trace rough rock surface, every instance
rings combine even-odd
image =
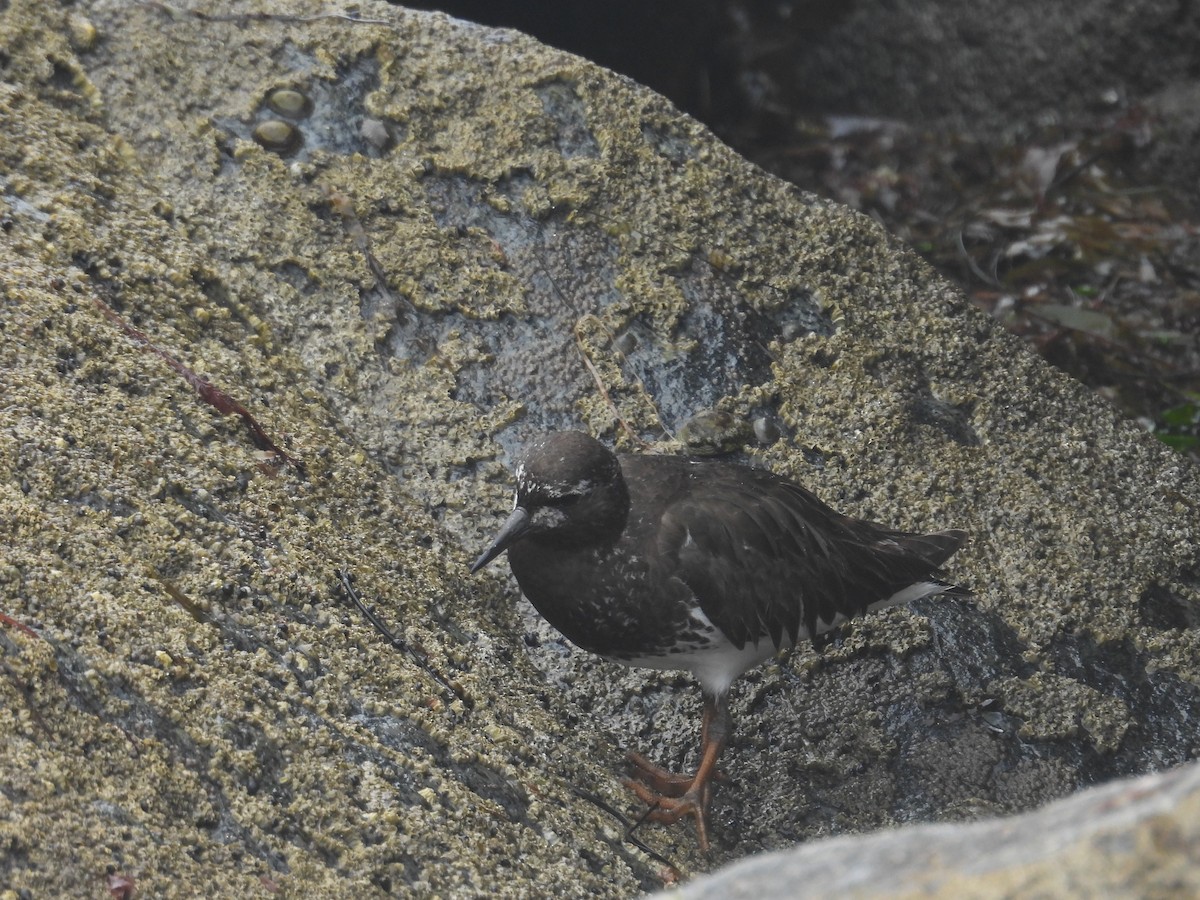
[[[1087,897],[1178,898],[1200,896],[1200,763],[1093,788],[1028,814],[963,825],[923,825],[830,839],[741,861],[665,895],[680,900],[718,900],[846,897],[931,898]]]
[[[0,2],[0,545],[0,885],[52,896],[98,892],[107,877],[133,879],[148,896],[383,893],[628,896],[660,885],[669,859],[685,876],[746,854],[828,834],[1029,809],[1093,782],[1195,759],[1200,711],[1200,481],[1197,471],[1021,348],[868,220],[798,192],[747,165],[650,92],[522,37],[361,1],[350,16],[315,1],[178,4]],[[510,489],[503,455],[533,429],[574,423],[610,437],[665,441],[699,410],[716,408],[730,421],[772,419],[783,438],[742,454],[805,482],[840,509],[911,528],[966,527],[973,537],[952,568],[978,595],[861,621],[821,655],[805,650],[748,676],[734,692],[737,727],[714,811],[717,851],[701,859],[687,826],[638,832],[657,857],[624,841],[622,825],[602,804],[634,819],[640,812],[612,776],[627,745],[677,767],[691,762],[700,702],[684,678],[618,669],[574,651],[534,619],[499,572],[469,580],[465,565],[497,524]],[[405,644],[395,649],[341,596],[340,567]],[[255,142],[270,118],[301,137],[287,157]],[[267,104],[284,87],[309,98],[289,127]]]

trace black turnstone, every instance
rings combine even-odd
[[[471,567],[475,573],[507,549],[510,566],[525,596],[552,625],[581,648],[629,666],[689,670],[700,683],[704,700],[700,761],[695,775],[676,775],[633,753],[629,757],[639,776],[625,783],[653,808],[652,820],[672,823],[689,814],[695,817],[701,849],[708,849],[708,811],[716,765],[732,730],[727,698],[730,685],[742,673],[801,640],[811,640],[853,616],[940,593],[966,594],[965,590],[938,579],[938,569],[963,543],[966,533],[956,530],[914,535],[838,514],[801,486],[763,470],[725,462],[670,456],[616,454],[582,432],[557,432],[532,441],[517,465],[514,509],[493,542]]]

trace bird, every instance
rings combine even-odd
[[[504,552],[520,589],[542,617],[577,647],[624,665],[691,672],[704,696],[699,761],[694,774],[673,773],[636,753],[627,754],[634,776],[624,782],[649,807],[646,818],[663,824],[693,817],[701,851],[710,849],[709,811],[718,763],[733,731],[728,699],[732,683],[746,671],[802,641],[813,641],[852,617],[938,594],[965,595],[970,591],[942,579],[940,568],[966,540],[966,532],[954,529],[925,534],[908,533],[838,513],[803,486],[769,471],[727,461],[662,454],[616,453],[583,431],[555,431],[535,437],[522,449],[514,469],[516,486],[512,512],[470,570],[475,574]]]

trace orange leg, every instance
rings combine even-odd
[[[632,780],[641,787],[645,787],[661,796],[675,798],[682,796],[691,786],[695,776],[673,772],[652,762],[640,753],[629,751],[625,756],[635,773]]]
[[[716,766],[727,742],[731,728],[727,695],[713,696],[705,694],[699,767],[693,777],[672,773],[654,764],[637,754],[630,754],[629,759],[641,776],[627,780],[623,783],[653,808],[647,817],[654,821],[670,824],[689,814],[695,817],[700,848],[705,852],[709,850],[708,816],[713,780],[719,778]]]

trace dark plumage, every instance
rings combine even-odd
[[[666,456],[615,454],[584,433],[560,431],[532,441],[516,468],[515,508],[491,546],[471,567],[475,572],[504,551],[523,593],[552,625],[581,648],[630,665],[692,671],[706,699],[700,763],[696,776],[674,775],[635,755],[630,756],[641,777],[628,785],[656,808],[651,817],[664,822],[695,815],[701,846],[706,848],[711,780],[729,733],[728,690],[734,678],[783,649],[815,637],[850,618],[871,610],[939,593],[967,593],[937,578],[938,568],[966,539],[962,530],[912,535],[838,514],[801,486],[768,472],[725,462]]]

